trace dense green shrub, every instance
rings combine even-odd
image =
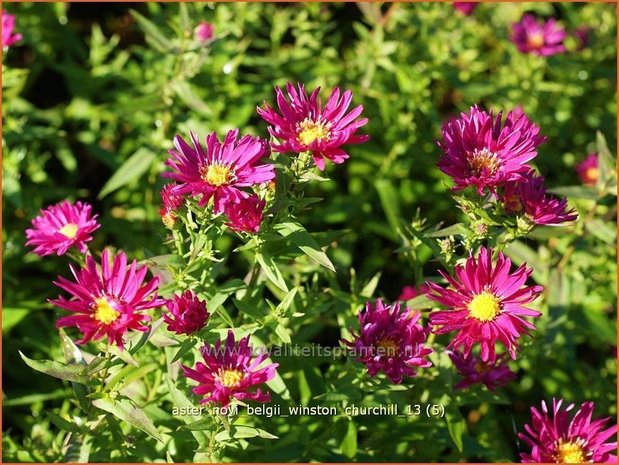
[[[158,212],[164,167],[174,135],[224,133],[230,129],[267,138],[266,125],[255,111],[265,101],[274,105],[273,87],[302,81],[308,89],[323,86],[323,102],[333,87],[353,90],[353,105],[363,104],[370,142],[349,148],[350,159],[341,165],[328,164],[324,180],[305,183],[303,199],[323,199],[296,211],[296,218],[324,248],[337,274],[290,250],[274,252],[289,285],[299,294],[288,295],[262,274],[248,301],[239,282],[252,268],[252,249],[234,252],[244,241],[227,233],[213,244],[223,262],[209,265],[208,299],[228,298],[212,321],[220,332],[231,325],[248,328],[268,346],[287,342],[335,347],[356,323],[356,314],[370,297],[396,301],[403,287],[438,277],[437,239],[423,234],[436,224],[447,226],[467,220],[450,195],[448,178],[437,167],[441,123],[476,104],[496,112],[521,107],[547,138],[534,162],[552,190],[567,196],[581,216],[574,226],[540,228],[505,249],[515,263],[527,262],[534,270],[533,279],[545,288],[535,335],[512,366],[519,378],[495,394],[479,387],[453,392],[456,375],[446,355],[439,350],[433,356],[434,367],[408,385],[393,385],[384,377],[370,379],[353,360],[281,358],[276,398],[281,404],[325,405],[393,403],[447,406],[446,417],[345,416],[253,417],[239,419],[253,437],[239,441],[243,431],[217,436],[222,449],[199,451],[196,460],[257,461],[514,461],[521,450],[516,434],[528,420],[529,407],[556,396],[571,402],[596,401],[596,415],[616,417],[616,185],[613,165],[605,167],[608,183],[601,189],[582,187],[574,168],[591,151],[614,161],[616,142],[616,6],[602,3],[481,3],[471,16],[463,16],[446,3],[178,4],[132,4],[26,3],[6,5],[24,38],[3,53],[3,461],[64,461],[87,457],[92,461],[192,461],[196,447],[194,436],[211,432],[213,419],[202,420],[205,431],[188,431],[171,413],[177,389],[191,398],[187,382],[171,386],[157,364],[166,365],[163,348],[147,343],[140,352],[141,368],[127,371],[144,402],[141,406],[163,436],[162,443],[107,414],[91,433],[85,433],[83,403],[71,384],[34,371],[20,358],[19,350],[31,359],[63,360],[72,342],[53,325],[62,312],[46,302],[58,294],[51,281],[69,274],[67,256],[40,258],[26,248],[24,232],[41,208],[65,199],[90,201],[102,226],[89,248],[98,252],[109,245],[147,263],[172,251]],[[558,19],[570,32],[581,26],[589,27],[588,44],[581,50],[570,36],[567,53],[546,57],[520,53],[509,39],[510,28],[526,11]],[[203,20],[214,24],[215,40],[207,45],[195,43],[192,29]],[[249,316],[248,305],[259,308],[259,319]],[[271,312],[264,299],[283,313]]]

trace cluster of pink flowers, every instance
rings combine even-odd
[[[204,207],[212,200],[214,214],[226,214],[227,226],[237,232],[257,233],[260,229],[266,202],[251,191],[254,187],[273,182],[276,175],[273,164],[266,162],[271,150],[278,152],[311,153],[317,167],[321,170],[325,168],[324,160],[328,159],[336,163],[341,163],[350,156],[341,149],[341,145],[362,143],[370,136],[355,134],[359,127],[367,123],[367,118],[358,119],[364,107],[358,106],[350,112],[346,113],[352,99],[352,91],[345,91],[340,97],[340,90],[335,88],[323,109],[318,96],[320,89],[316,89],[308,96],[302,84],[294,85],[287,83],[288,100],[280,88],[275,88],[277,103],[283,117],[265,104],[266,109],[258,108],[258,114],[269,123],[268,132],[280,141],[269,144],[266,140],[246,135],[240,138],[238,129],[229,131],[221,143],[214,131],[206,137],[206,146],[202,146],[195,134],[190,134],[191,145],[178,135],[174,140],[174,148],[169,152],[171,157],[164,163],[172,169],[162,175],[175,181],[162,190],[162,206],[160,213],[166,226],[173,227],[178,208],[183,204],[185,196],[197,198],[199,207]]]
[[[192,335],[203,329],[210,317],[205,303],[193,291],[187,290],[169,299],[158,298],[159,276],[146,281],[147,267],[138,265],[135,259],[129,265],[126,254],[120,251],[114,255],[106,249],[102,253],[100,265],[88,251],[85,243],[93,238],[89,234],[101,226],[96,222],[97,215],[91,216],[91,206],[81,202],[74,204],[64,201],[43,211],[41,216],[33,219],[33,229],[27,229],[28,244],[37,246],[33,251],[42,256],[54,253],[62,256],[71,246],[86,254],[84,268],[78,269],[70,264],[73,281],[60,276],[54,284],[69,294],[70,298],[61,295],[49,302],[71,313],[57,320],[57,328],[75,327],[83,334],[76,344],[101,341],[104,337],[111,344],[123,348],[128,331],[147,331],[151,320],[148,310],[165,306],[168,310],[162,315],[169,331],[179,335]],[[197,380],[202,384],[193,391],[202,395],[211,394],[206,400],[226,405],[231,398],[256,400],[262,402],[268,401],[270,395],[259,390],[251,394],[248,389],[272,379],[275,375],[276,364],[270,363],[261,368],[256,368],[266,357],[258,357],[252,361],[248,337],[242,340],[236,346],[231,332],[225,345],[229,353],[222,356],[208,356],[203,348],[207,366],[199,363],[195,371],[183,366],[188,377]],[[167,215],[172,215],[182,202],[171,193],[172,186],[168,185],[162,192]]]
[[[501,113],[496,116],[473,105],[468,113],[462,113],[459,118],[452,118],[442,125],[443,140],[437,143],[444,153],[437,165],[443,172],[451,177],[455,183],[454,190],[460,190],[470,186],[474,187],[480,196],[487,192],[502,203],[506,212],[523,215],[532,223],[541,225],[556,224],[575,220],[577,216],[572,209],[568,211],[566,199],[558,199],[546,192],[543,177],[536,176],[528,163],[537,156],[537,148],[546,138],[539,134],[539,127],[530,121],[524,112],[519,108],[508,113],[504,122]]]
[[[171,195],[182,199],[185,195],[198,198],[198,206],[205,206],[212,198],[214,214],[224,213],[233,223],[234,229],[255,232],[261,221],[264,204],[246,189],[255,185],[267,183],[273,180],[275,176],[274,166],[269,163],[260,163],[261,159],[268,155],[267,144],[264,140],[247,135],[238,139],[238,130],[230,130],[221,143],[214,131],[206,139],[206,147],[202,146],[195,134],[190,134],[192,146],[179,136],[174,139],[175,149],[169,151],[171,156],[165,163],[173,170],[162,175],[177,182],[169,189],[168,202]],[[165,197],[163,212],[169,213],[171,208],[165,208]]]
[[[276,175],[274,165],[266,161],[271,149],[280,152],[310,152],[319,168],[324,170],[324,158],[340,163],[349,156],[339,148],[346,143],[358,143],[367,140],[368,136],[355,135],[356,130],[366,123],[368,119],[357,119],[363,109],[360,105],[346,115],[353,94],[348,90],[340,97],[339,88],[334,90],[325,107],[321,106],[317,89],[308,97],[302,85],[298,85],[298,92],[288,84],[290,102],[285,102],[280,89],[276,89],[278,104],[286,119],[279,118],[270,107],[258,112],[273,125],[267,129],[272,134],[282,138],[282,142],[269,144],[266,140],[248,135],[240,137],[237,129],[229,131],[221,142],[214,131],[208,135],[204,146],[192,132],[189,143],[179,136],[174,138],[174,147],[165,163],[172,170],[162,175],[173,180],[161,189],[161,206],[159,212],[166,227],[173,229],[190,199],[196,199],[198,207],[211,207],[215,215],[224,214],[229,219],[225,224],[233,231],[259,233],[266,202],[254,191],[255,187],[272,183]],[[69,299],[62,295],[50,302],[73,314],[60,318],[57,327],[76,327],[83,335],[76,343],[96,342],[104,338],[123,349],[128,331],[147,331],[151,317],[146,311],[165,306],[163,317],[169,331],[179,335],[193,335],[205,328],[210,316],[205,302],[192,291],[187,290],[168,299],[158,298],[159,276],[146,281],[147,268],[134,261],[129,264],[126,254],[121,251],[114,255],[104,249],[99,265],[85,244],[93,239],[92,233],[100,227],[90,205],[79,201],[74,204],[65,201],[44,210],[32,222],[32,227],[26,230],[27,242],[40,257],[51,254],[64,255],[71,247],[84,254],[85,266],[80,269],[70,266],[75,282],[60,276],[54,284],[71,295]],[[270,394],[260,391],[250,392],[253,387],[267,382],[275,376],[277,364],[269,363],[260,368],[267,357],[263,354],[253,358],[248,336],[236,343],[231,331],[226,340],[223,354],[220,340],[215,345],[215,354],[207,343],[201,350],[205,363],[198,363],[195,369],[183,367],[187,376],[200,384],[193,392],[205,397],[202,402],[215,402],[225,406],[233,399],[267,402]],[[213,38],[213,26],[203,22],[195,30],[196,39],[205,42]],[[3,34],[11,32],[14,18],[3,14]],[[411,325],[410,343],[426,337],[416,330],[415,319]],[[426,364],[412,359],[407,364],[413,365]]]

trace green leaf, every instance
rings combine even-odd
[[[65,431],[70,432],[77,434],[84,434],[86,430],[83,426],[79,426],[76,424],[61,417],[50,411],[46,411],[45,413],[56,426],[61,429]]]
[[[586,223],[585,227],[587,231],[604,242],[610,245],[614,244],[616,240],[617,231],[614,223],[606,222],[598,218],[593,218]]]
[[[111,389],[119,390],[123,387],[126,386],[139,379],[143,379],[146,374],[158,368],[157,363],[149,363],[138,367],[134,367],[130,365],[127,365],[120,369],[107,383],[108,389],[113,390]]]
[[[599,196],[597,192],[594,188],[586,186],[567,186],[563,187],[548,189],[548,191],[559,196],[564,196],[570,199],[581,199],[594,200],[598,198]]]
[[[279,315],[283,315],[287,313],[294,300],[294,298],[298,292],[298,288],[296,287],[291,289],[291,290],[277,306],[276,309]]]
[[[381,276],[381,272],[378,272],[369,280],[360,292],[360,297],[371,298],[375,291],[378,285]]]
[[[47,374],[56,378],[62,379],[83,384],[87,384],[91,378],[85,375],[85,367],[80,365],[71,365],[49,360],[36,361],[26,357],[20,350],[19,352],[20,356],[28,366],[37,371]]]
[[[291,343],[291,339],[289,334],[287,330],[282,324],[278,324],[275,329],[275,332],[279,337],[282,341],[282,342],[286,344],[290,344]]]
[[[220,442],[225,441],[232,439],[241,439],[246,438],[259,437],[267,439],[278,439],[278,437],[271,434],[261,429],[248,426],[237,426],[231,425],[229,431],[222,431],[215,435],[215,440]]]
[[[519,265],[526,262],[528,266],[533,269],[533,277],[540,285],[545,285],[548,274],[548,269],[547,264],[541,261],[537,253],[527,245],[520,241],[515,241],[506,248],[505,252],[515,263]]]
[[[81,351],[67,335],[65,331],[60,327],[59,333],[64,355],[65,357],[65,361],[70,364],[80,364],[85,366],[87,364],[83,359]]]
[[[616,162],[609,149],[604,135],[598,130],[596,139],[598,158],[599,174],[597,184],[598,190],[603,190],[616,195],[616,180],[617,176],[616,169]]]
[[[459,452],[463,452],[463,436],[466,431],[466,423],[464,419],[460,413],[453,412],[449,410],[445,413],[446,424],[447,423],[448,432]]]
[[[109,345],[109,352],[119,358],[126,363],[137,368],[139,364],[132,356],[127,350],[122,350],[114,345]]]
[[[137,21],[140,27],[145,34],[146,39],[154,48],[160,52],[167,53],[173,49],[173,44],[160,30],[154,23],[134,10],[129,11]]]
[[[185,395],[185,394],[176,388],[175,384],[167,374],[166,377],[167,389],[173,404],[177,408],[190,412],[195,406]],[[207,438],[206,434],[200,431],[192,431],[192,434],[200,446],[203,447],[207,444]],[[184,415],[179,417],[188,425],[203,420],[199,415]]]
[[[278,287],[278,288],[287,293],[289,290],[281,273],[281,272],[270,255],[263,251],[256,252],[256,258],[269,280]]]
[[[157,156],[151,151],[144,148],[140,148],[121,165],[105,184],[98,195],[98,199],[101,199],[110,193],[126,185],[142,176],[151,166]]]
[[[592,335],[595,335],[595,339],[603,343],[610,345],[614,345],[617,339],[616,326],[611,324],[607,316],[599,311],[593,310],[594,309],[583,308],[582,312],[588,322],[588,329]]]
[[[264,323],[265,314],[261,307],[241,300],[234,300],[234,303],[238,310],[244,314],[249,316],[260,323]]]
[[[276,230],[294,244],[299,247],[300,250],[324,267],[334,272],[336,271],[332,263],[326,254],[307,230],[303,226],[298,223],[290,222],[285,222],[275,226]]]
[[[27,308],[3,307],[2,312],[2,333],[4,334],[8,333],[11,329],[22,321],[31,311]]]
[[[377,179],[375,182],[375,187],[378,193],[381,204],[390,227],[393,233],[393,238],[397,239],[397,234],[400,229],[400,219],[402,217],[399,200],[399,196],[392,184],[390,180],[384,179]]]
[[[439,230],[427,233],[426,236],[429,237],[434,238],[459,235],[462,236],[467,236],[469,233],[469,231],[462,223],[458,223]]]
[[[181,27],[185,33],[192,33],[192,23],[187,6],[184,2],[179,4],[179,9],[180,21]]]
[[[341,450],[343,455],[352,460],[355,456],[357,451],[357,430],[354,422],[350,421],[348,424],[347,430],[342,441],[341,446]]]
[[[142,409],[137,407],[128,399],[113,400],[102,398],[97,399],[92,402],[94,406],[109,413],[141,430],[158,441],[163,443],[163,438],[155,426]]]
[[[172,359],[170,363],[174,363],[182,358],[186,354],[194,348],[198,341],[198,339],[189,337],[183,341],[179,348],[179,349]]]

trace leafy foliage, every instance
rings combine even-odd
[[[463,16],[446,3],[176,4],[130,4],[27,3],[8,5],[24,38],[3,54],[3,452],[4,461],[313,461],[511,461],[519,459],[516,433],[528,419],[528,408],[554,396],[573,402],[594,400],[601,416],[616,416],[616,130],[616,30],[614,6],[605,4],[529,3],[480,4],[472,16]],[[200,341],[216,342],[232,327],[237,338],[250,334],[254,346],[324,346],[336,354],[366,301],[380,297],[395,302],[403,286],[438,280],[438,269],[449,268],[485,241],[502,248],[517,265],[525,262],[534,269],[532,279],[546,290],[535,306],[543,313],[517,361],[509,363],[519,378],[496,393],[479,386],[455,392],[457,376],[447,355],[439,349],[429,357],[434,365],[405,385],[395,385],[382,375],[371,379],[353,359],[315,355],[275,357],[279,374],[267,383],[273,402],[283,407],[337,407],[397,404],[405,416],[240,415],[231,419],[211,411],[193,412],[197,399],[178,367],[198,361]],[[189,204],[174,232],[163,227],[158,211],[164,164],[174,136],[239,128],[241,133],[269,137],[255,109],[264,100],[273,105],[273,86],[289,83],[352,89],[355,104],[363,104],[370,142],[350,148],[351,159],[319,174],[288,155],[273,155],[278,175],[273,189],[261,188],[271,211],[258,235],[234,234],[208,212]],[[183,340],[166,331],[157,311],[149,332],[130,335],[124,352],[102,343],[76,347],[73,335],[53,327],[61,312],[46,301],[55,296],[51,280],[68,274],[69,257],[41,258],[27,252],[24,231],[39,209],[66,198],[91,202],[102,226],[90,245],[91,251],[113,246],[140,260],[162,278],[161,295],[190,288],[206,301],[211,317],[205,330]],[[444,175],[436,168],[441,122],[476,104],[499,111],[521,106],[548,138],[534,162],[553,192],[567,196],[581,217],[573,225],[526,230],[477,204],[467,191],[452,198]],[[526,11],[558,18],[569,31],[586,24],[590,42],[581,50],[568,40],[569,53],[546,57],[521,54],[509,40],[510,25]],[[573,167],[590,152],[598,152],[600,170],[597,186],[581,186]],[[214,24],[215,40],[204,45],[193,38],[193,28],[202,20]],[[434,304],[422,295],[407,303],[423,312],[424,325]],[[449,336],[430,337],[433,344],[446,346]],[[480,235],[479,222],[490,228]]]

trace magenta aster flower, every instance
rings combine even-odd
[[[180,207],[184,205],[184,197],[180,195],[176,195],[172,193],[173,189],[178,186],[176,183],[168,183],[161,189],[160,194],[162,202],[162,205],[159,210],[159,213],[165,226],[171,229],[173,228],[177,217],[177,212]]]
[[[499,387],[503,386],[516,379],[516,374],[510,370],[503,355],[493,363],[488,363],[471,354],[464,356],[460,351],[446,351],[463,379],[453,386],[457,389],[463,389],[478,383],[483,384],[491,391]]]
[[[366,365],[369,375],[373,377],[381,370],[397,385],[402,382],[404,376],[412,377],[416,376],[418,367],[431,367],[431,362],[425,359],[433,350],[423,346],[428,332],[418,321],[422,315],[396,303],[390,306],[385,306],[380,300],[374,305],[368,302],[365,311],[359,313],[360,331],[358,335],[352,332],[353,341],[342,341],[353,350],[358,360]]]
[[[501,197],[505,210],[509,213],[523,214],[528,220],[537,225],[553,225],[576,220],[578,216],[573,209],[567,211],[567,200],[565,197],[560,199],[546,193],[546,190],[543,177],[535,175],[533,171],[528,172],[530,173],[525,174],[523,180],[517,181],[510,181],[505,184],[504,194]]]
[[[206,152],[192,132],[190,136],[193,144],[193,149],[179,135],[174,138],[175,150],[170,150],[171,157],[164,163],[172,168],[174,172],[163,173],[163,176],[173,179],[180,184],[169,191],[175,195],[183,195],[202,196],[198,204],[203,207],[212,197],[214,201],[214,213],[221,213],[227,203],[237,203],[250,194],[240,189],[271,181],[275,176],[273,164],[258,164],[259,159],[268,154],[266,141],[246,135],[237,142],[238,130],[233,130],[228,132],[224,141],[220,143],[215,132],[211,133],[206,139]]]
[[[346,114],[352,100],[352,93],[349,89],[340,97],[340,90],[336,86],[323,109],[318,95],[321,88],[316,89],[308,96],[302,84],[298,84],[298,90],[290,83],[286,84],[287,99],[280,88],[275,87],[277,104],[282,115],[278,114],[265,102],[265,109],[257,108],[258,114],[270,125],[267,131],[281,142],[272,144],[273,150],[280,152],[311,152],[316,166],[323,171],[325,167],[324,159],[328,159],[337,164],[343,163],[349,156],[341,147],[346,144],[356,144],[368,141],[369,135],[356,135],[357,130],[368,122],[367,118],[357,119],[363,111],[363,106],[359,105]]]
[[[9,13],[2,9],[2,47],[5,48],[10,46],[22,39],[22,35],[18,33],[13,34],[15,26],[15,15],[7,14]]]
[[[147,271],[146,267],[139,267],[135,260],[127,267],[127,258],[124,252],[120,252],[110,261],[110,254],[104,249],[101,259],[101,269],[97,268],[94,258],[90,254],[86,258],[86,266],[78,271],[73,266],[69,266],[76,281],[72,282],[60,276],[54,284],[74,296],[70,301],[61,295],[57,300],[49,300],[54,304],[75,314],[61,318],[55,323],[58,328],[75,326],[83,333],[83,337],[76,343],[83,344],[91,340],[98,340],[107,335],[109,344],[115,344],[123,349],[123,336],[130,330],[144,331],[148,329],[144,324],[151,319],[142,313],[145,310],[161,306],[166,301],[157,298],[158,276],[143,284]]]
[[[511,39],[515,44],[520,52],[536,54],[542,56],[548,56],[565,52],[566,48],[563,42],[567,35],[566,31],[562,27],[558,26],[554,19],[538,22],[534,16],[530,14],[524,14],[519,23],[514,23]]]
[[[249,335],[241,339],[237,345],[232,331],[228,331],[225,347],[221,348],[221,341],[217,341],[214,348],[207,343],[200,349],[205,363],[198,362],[194,370],[182,365],[185,376],[200,383],[192,390],[196,395],[204,396],[200,403],[214,402],[226,407],[233,398],[240,400],[254,400],[260,402],[269,402],[270,398],[269,392],[264,392],[259,388],[254,392],[249,392],[253,387],[267,382],[275,377],[278,364],[274,363],[269,363],[262,367],[258,368],[263,361],[268,358],[268,354],[263,349],[256,357],[252,359],[252,347],[249,343]]]
[[[203,21],[196,26],[194,30],[194,36],[197,41],[202,42],[207,42],[211,40],[214,36],[214,25],[206,21]]]
[[[454,2],[453,5],[454,8],[462,13],[467,16],[469,16],[475,9],[478,5],[478,3],[476,2]]]
[[[225,224],[235,231],[242,231],[251,233],[255,233],[259,232],[261,223],[263,218],[263,212],[265,205],[265,201],[260,199],[256,196],[250,196],[249,198],[243,199],[237,204],[226,207],[225,213],[228,217],[230,221]]]
[[[539,317],[541,313],[523,306],[535,300],[543,289],[541,286],[526,286],[525,283],[533,271],[524,264],[510,274],[511,260],[499,252],[495,265],[492,260],[492,250],[482,247],[477,259],[472,256],[468,258],[464,266],[458,264],[455,268],[455,278],[440,272],[451,286],[451,290],[428,281],[430,291],[428,297],[451,309],[432,312],[430,316],[430,325],[440,326],[433,331],[438,335],[454,331],[458,332],[448,345],[452,349],[463,347],[464,356],[468,356],[476,343],[481,344],[481,359],[485,362],[496,362],[495,344],[500,341],[507,349],[512,358],[516,359],[517,339],[523,334],[528,334],[528,330],[534,329],[534,325],[524,320],[523,317]]]
[[[595,153],[590,153],[583,161],[576,165],[576,171],[580,179],[583,184],[591,186],[596,186],[599,175],[598,155]]]
[[[199,300],[196,294],[189,290],[187,290],[180,295],[174,295],[172,299],[167,301],[166,305],[168,312],[163,314],[163,318],[168,326],[168,330],[176,333],[189,335],[200,330],[206,325],[209,315],[207,309],[206,302]]]
[[[50,206],[40,212],[42,214],[32,219],[32,228],[26,229],[27,245],[35,247],[34,252],[40,256],[55,254],[59,256],[65,254],[69,248],[74,247],[84,254],[87,250],[86,242],[93,240],[92,233],[101,226],[96,220],[98,215],[92,215],[92,209],[91,205],[77,201],[74,205],[65,200],[55,205]]]
[[[522,174],[530,169],[526,163],[537,155],[537,148],[546,138],[539,135],[539,127],[531,122],[520,108],[509,113],[502,124],[502,112],[495,119],[492,114],[473,106],[468,113],[462,113],[460,117],[449,120],[442,127],[443,141],[438,143],[444,154],[437,165],[443,172],[451,177],[455,183],[454,190],[459,190],[474,185],[481,196],[485,187],[492,191],[507,181],[520,179]]]
[[[592,416],[595,405],[590,401],[583,403],[573,416],[568,413],[574,409],[574,404],[568,405],[565,409],[561,409],[563,400],[557,400],[553,398],[552,413],[548,409],[546,403],[542,400],[542,412],[538,411],[535,407],[531,408],[532,423],[524,426],[526,433],[519,433],[518,437],[531,447],[530,453],[521,452],[522,463],[617,463],[616,446],[617,425],[607,427],[610,418],[593,420]]]
[[[420,295],[426,294],[428,291],[428,286],[424,283],[417,287],[407,285],[402,288],[399,296],[397,300],[403,301],[407,301],[412,299]]]

